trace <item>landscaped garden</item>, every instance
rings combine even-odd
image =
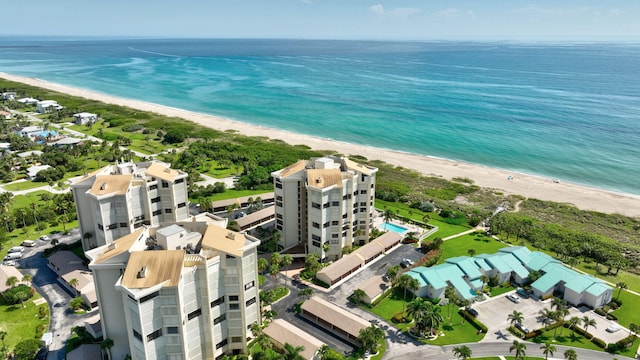
[[[46,303],[37,306],[34,302],[42,297],[35,291],[32,297],[23,302],[24,306],[20,303],[14,304],[8,304],[4,297],[0,297],[0,333],[5,332],[6,334],[3,341],[6,345],[7,349],[11,350],[20,342],[27,339],[40,339],[43,333],[48,329],[49,319],[49,310]]]

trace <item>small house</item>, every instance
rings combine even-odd
[[[77,113],[73,115],[74,119],[74,123],[78,125],[83,125],[92,124],[96,122],[98,118],[98,115],[93,113],[81,112],[82,113]]]

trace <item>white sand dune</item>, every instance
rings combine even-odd
[[[416,170],[424,174],[439,176],[449,180],[458,176],[471,179],[479,186],[497,189],[507,194],[518,194],[526,197],[572,204],[582,209],[611,213],[617,213],[629,216],[640,216],[640,196],[610,191],[564,182],[555,182],[551,179],[478,165],[353,144],[314,137],[281,130],[263,127],[215,116],[203,114],[146,102],[117,97],[28,77],[12,75],[0,72],[0,77],[10,80],[44,88],[76,96],[170,116],[183,118],[217,130],[235,130],[248,136],[264,136],[274,139],[279,139],[291,144],[305,144],[314,149],[323,150],[331,149],[346,155],[360,155],[370,159],[378,159],[394,165]]]

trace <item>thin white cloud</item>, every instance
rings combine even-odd
[[[441,10],[437,12],[436,11],[436,16],[447,18],[456,18],[465,16],[468,17],[474,17],[475,19],[475,14],[473,11],[469,10],[463,10],[455,8],[446,8],[448,9]]]
[[[380,4],[377,4],[370,7],[369,6],[369,11],[370,11],[375,14],[380,15],[384,15],[385,11],[384,7]]]

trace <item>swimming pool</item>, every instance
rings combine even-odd
[[[397,225],[393,223],[388,223],[384,222],[386,223],[382,223],[380,227],[384,230],[391,231],[393,231],[400,234],[404,234],[408,229],[404,227]]]

